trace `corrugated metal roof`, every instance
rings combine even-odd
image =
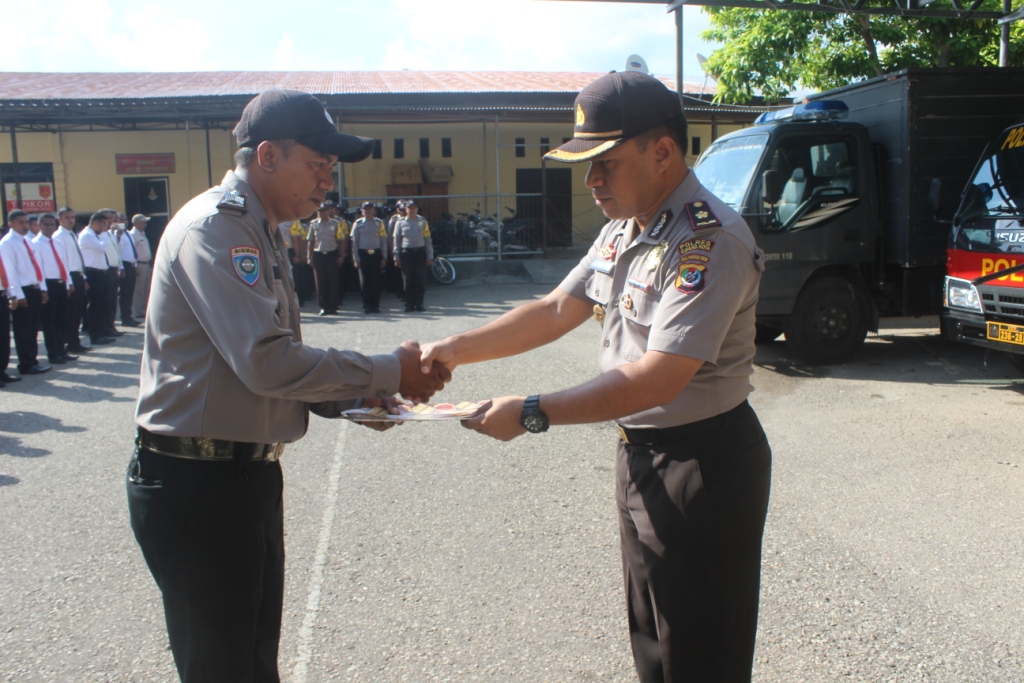
[[[88,73],[44,73],[0,72],[0,100],[110,100],[254,95],[272,87],[288,88],[320,95],[429,93],[502,93],[529,92],[534,93],[577,92],[604,73],[585,72],[465,71],[411,71],[277,72],[267,71],[237,72],[220,71],[216,72]],[[684,82],[684,92],[714,94],[714,83]],[[669,88],[676,87],[673,79],[661,78]]]

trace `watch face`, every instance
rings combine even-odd
[[[532,433],[539,433],[544,431],[547,426],[547,421],[543,415],[533,414],[528,414],[523,416],[522,423],[523,427]]]

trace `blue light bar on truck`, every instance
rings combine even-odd
[[[837,100],[819,100],[805,103],[779,110],[763,113],[754,121],[755,125],[761,125],[789,120],[794,121],[822,121],[839,120],[847,118],[849,110],[844,102]]]

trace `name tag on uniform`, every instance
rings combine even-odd
[[[601,258],[596,258],[590,265],[590,269],[608,274],[612,271],[614,264],[613,262],[605,260]]]

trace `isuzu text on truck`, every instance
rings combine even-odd
[[[805,104],[763,115],[754,126],[720,137],[705,151],[693,169],[703,184],[745,217],[767,258],[757,313],[759,342],[773,339],[785,332],[787,343],[798,358],[816,364],[843,362],[863,343],[868,330],[877,330],[879,317],[932,315],[940,313],[950,225],[938,222],[930,194],[936,186],[958,192],[964,187],[989,139],[1021,116],[1024,111],[1024,69],[910,69],[813,96]]]

